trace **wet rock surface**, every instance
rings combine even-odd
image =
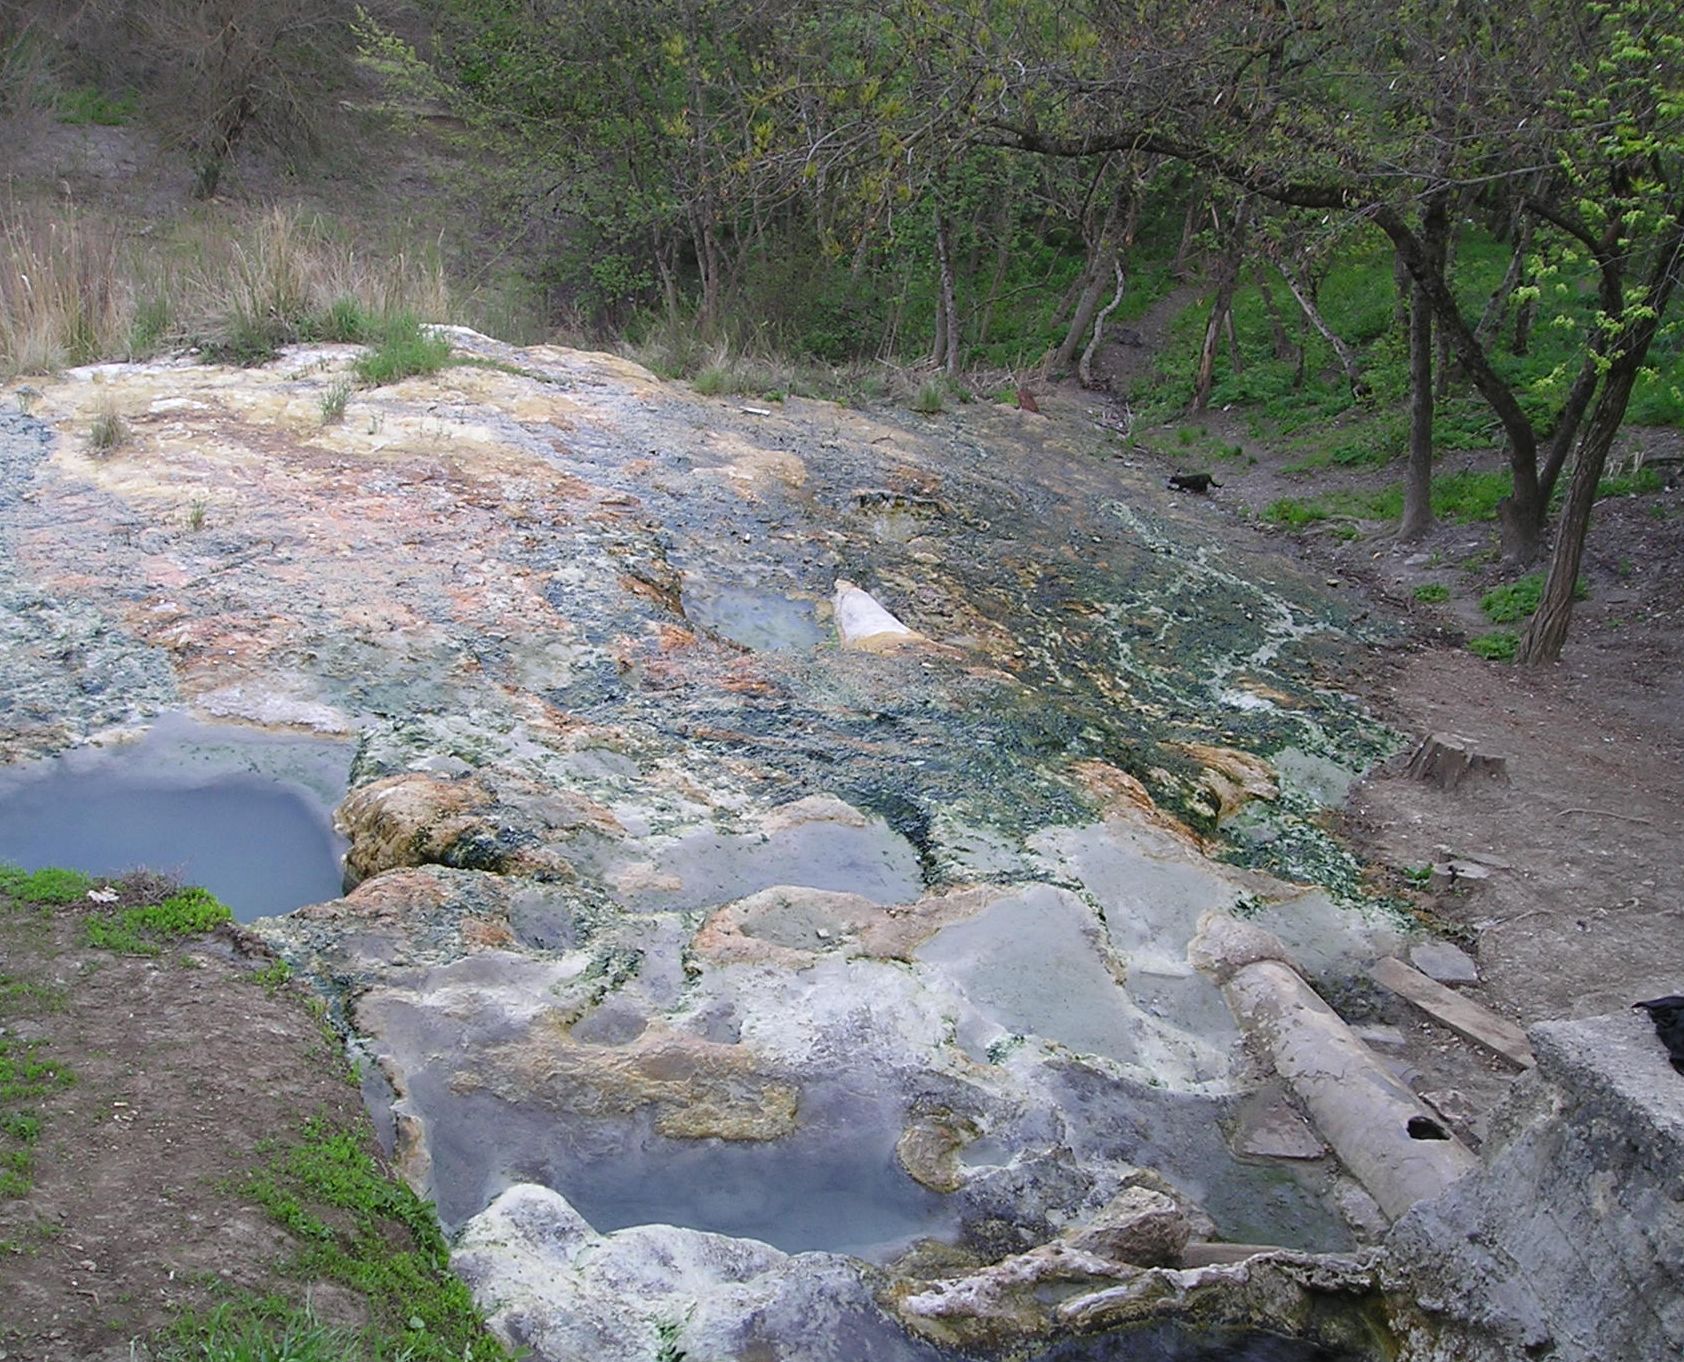
[[[1188,964],[1187,946],[1206,911],[1242,909],[1312,973],[1339,977],[1397,945],[1397,922],[1358,892],[1358,867],[1315,820],[1327,797],[1397,743],[1321,677],[1358,655],[1367,622],[1230,529],[1215,543],[1198,507],[1105,460],[1102,431],[981,408],[936,420],[790,400],[769,416],[694,397],[613,356],[508,347],[452,330],[467,366],[354,396],[341,424],[322,425],[319,400],[356,352],[323,346],[246,373],[179,363],[76,371],[43,386],[37,415],[0,430],[0,590],[10,594],[2,756],[19,761],[179,707],[221,721],[357,738],[342,826],[353,892],[258,925],[269,943],[324,990],[368,1059],[369,1088],[403,1171],[463,1234],[463,1268],[537,1357],[620,1356],[574,1333],[607,1310],[648,1357],[649,1329],[675,1322],[693,1355],[827,1357],[812,1320],[833,1319],[846,1356],[923,1357],[932,1345],[892,1299],[993,1299],[960,1286],[884,1293],[928,1239],[958,1255],[944,1281],[1011,1260],[1029,1283],[1115,1274],[1087,1245],[1168,1262],[1187,1234],[1328,1252],[1353,1243],[1328,1159],[1234,1153],[1228,1132],[1261,1080],[1216,985]],[[1164,1289],[1177,1299],[1245,1276],[1202,1267],[1090,1317],[1135,1325]],[[1029,1315],[950,1336],[1031,1344],[1063,1319],[1039,1290]],[[1315,1314],[1289,1291],[1220,1315],[1224,1323],[1297,1327]],[[95,410],[114,403],[134,431],[130,444],[96,459],[85,440]],[[643,1305],[629,1285],[651,1258],[687,1264]]]

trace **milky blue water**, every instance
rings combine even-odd
[[[163,871],[212,890],[242,922],[340,896],[345,843],[332,828],[331,808],[343,791],[353,749],[349,743],[310,737],[292,737],[174,718],[160,722],[139,742],[79,750],[51,760],[0,770],[0,859],[32,869],[55,864],[106,877],[137,868]]]

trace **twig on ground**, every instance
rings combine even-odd
[[[1616,812],[1585,807],[1571,807],[1560,811],[1553,816],[1556,820],[1569,815],[1580,814],[1607,817],[1648,826],[1654,825],[1651,819]]]

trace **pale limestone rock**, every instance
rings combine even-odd
[[[935,1362],[926,1348],[912,1340],[877,1307],[864,1265],[832,1254],[786,1254],[766,1244],[664,1225],[641,1226],[600,1235],[557,1193],[525,1183],[505,1191],[465,1228],[452,1255],[452,1267],[470,1286],[496,1333],[512,1346],[528,1348],[533,1362],[647,1362],[661,1353],[663,1342],[697,1358],[776,1358],[784,1362]]]
[[[843,648],[857,651],[882,652],[925,641],[923,637],[896,618],[871,595],[850,581],[838,579],[833,599],[834,619]]]
[[[1290,967],[1292,962],[1285,948],[1278,939],[1266,930],[1222,912],[1210,911],[1199,918],[1197,933],[1187,948],[1187,957],[1190,964],[1219,983],[1225,983],[1241,968],[1262,961],[1277,961]]]

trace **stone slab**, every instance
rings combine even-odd
[[[1478,967],[1472,958],[1459,948],[1447,942],[1427,941],[1411,947],[1409,954],[1412,966],[1435,981],[1445,984],[1471,984],[1480,981]]]

